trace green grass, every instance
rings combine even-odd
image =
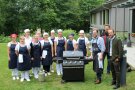
[[[95,75],[92,69],[92,63],[86,65],[85,72],[85,82],[70,82],[63,84],[60,83],[61,79],[61,77],[58,77],[56,74],[56,70],[51,76],[47,76],[46,79],[46,81],[41,83],[33,78],[32,77],[30,82],[23,81],[25,82],[21,83],[20,81],[13,81],[11,76],[11,72],[8,68],[7,57],[7,53],[6,44],[0,44],[0,90],[113,90],[111,84],[110,86],[111,79],[111,75],[106,75],[105,70],[104,71],[103,78],[103,82],[101,84],[97,85],[96,86],[93,82],[95,77]],[[120,88],[119,90],[135,90],[135,73],[133,70],[131,73],[127,73],[127,86],[125,87]]]

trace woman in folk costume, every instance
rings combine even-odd
[[[98,33],[97,29],[93,29],[93,37],[91,41],[92,45],[91,52],[91,59],[92,57],[94,61],[93,62],[93,69],[96,74],[96,77],[95,84],[100,84],[101,82],[102,73],[103,69],[103,54],[105,50],[105,46],[104,41],[102,37],[98,37]]]
[[[83,55],[86,56],[88,56],[89,46],[89,42],[88,38],[85,37],[84,30],[80,30],[79,35],[79,37],[77,41],[78,50],[81,51],[83,51]]]
[[[18,79],[17,80],[19,79],[17,65],[17,56],[15,52],[15,48],[18,43],[16,40],[17,36],[16,34],[11,34],[11,40],[12,38],[11,42],[9,42],[7,46],[8,46],[8,56],[9,64],[8,62],[9,66],[8,64],[9,69],[13,70],[12,71],[12,79],[14,80]]]
[[[53,54],[55,58],[55,49],[54,45],[55,35],[55,31],[53,30],[52,29],[50,34],[52,35],[48,38],[52,41],[53,45]],[[51,72],[54,72],[53,64],[53,60],[50,67]]]
[[[55,38],[55,56],[59,57],[63,57],[63,51],[65,51],[67,47],[66,39],[64,36],[63,38],[62,31],[60,28],[58,31],[58,37]],[[62,75],[63,73],[62,67],[62,63],[57,63],[56,65],[57,75]]]
[[[20,36],[20,44],[19,42],[15,48],[16,53],[18,57],[18,70],[21,71],[21,82],[25,81],[23,80],[26,79],[26,81],[30,81],[29,74],[29,70],[31,69],[31,65],[30,50],[30,45],[26,45],[25,42],[25,37],[24,36]]]
[[[31,49],[31,60],[32,60],[31,62],[33,73],[36,80],[38,78],[38,74],[40,69],[41,57],[42,56],[41,45],[40,40],[39,42],[38,37],[36,34],[33,38],[33,40],[31,44],[30,43]]]
[[[42,61],[43,67],[45,71],[45,76],[50,75],[51,75],[50,72],[50,66],[52,62],[52,57],[54,56],[52,52],[53,52],[53,45],[52,41],[47,37],[49,36],[48,33],[44,32],[46,33],[43,34],[44,40],[43,39],[41,43],[42,49]]]
[[[69,39],[67,41],[67,51],[72,51],[76,50],[76,40],[74,38],[74,34],[70,34],[68,37]]]
[[[25,44],[30,45],[30,44],[32,41],[32,37],[30,35],[30,30],[29,29],[25,29],[24,31],[25,35],[24,33],[25,39]]]

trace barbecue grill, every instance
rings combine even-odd
[[[85,67],[84,63],[84,59],[83,52],[81,51],[64,51],[63,54],[63,73],[62,80],[67,81],[84,81],[84,67]]]
[[[81,51],[64,51],[63,53],[63,57],[57,57],[53,58],[53,61],[57,63],[62,63],[63,68],[62,83],[64,83],[66,81],[84,81],[85,77],[84,79],[85,73],[84,75],[85,65],[87,64],[91,61],[92,61],[94,60],[88,57],[84,57],[83,55],[83,52]]]

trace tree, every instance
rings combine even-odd
[[[4,31],[6,35],[9,35],[11,33],[18,32],[18,33],[23,31],[26,28],[33,29],[31,30],[36,30],[36,28],[40,28],[43,30],[44,28],[47,32],[48,31],[52,29],[56,29],[59,28],[66,29],[70,28],[75,30],[77,31],[81,29],[88,30],[89,28],[89,11],[93,8],[101,4],[102,2],[102,0],[0,0],[0,30],[1,28],[0,33],[1,33]]]

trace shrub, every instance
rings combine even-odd
[[[68,35],[72,33],[74,34],[74,39],[76,39],[76,41],[78,37],[78,33],[75,32],[77,31],[70,29],[65,29],[63,32],[63,37],[64,35],[67,39],[68,37]]]
[[[0,35],[0,43],[7,43],[11,41],[9,40],[11,40],[9,36]]]

